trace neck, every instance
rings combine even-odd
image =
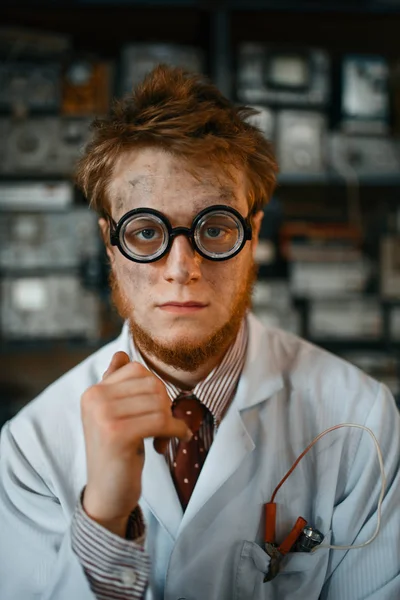
[[[154,356],[146,353],[139,348],[148,365],[163,379],[183,390],[191,390],[201,381],[205,379],[208,375],[222,360],[227,350],[227,348],[221,353],[214,357],[210,358],[207,362],[202,365],[195,371],[184,371],[176,368],[163,362]]]
[[[185,390],[192,389],[201,381],[221,362],[227,351],[236,338],[243,320],[243,314],[238,313],[201,345],[191,347],[184,344],[166,345],[150,336],[143,328],[133,321],[130,322],[130,332],[135,344],[152,369],[161,377],[167,381]]]

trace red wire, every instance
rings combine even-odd
[[[273,503],[276,495],[278,491],[283,484],[288,478],[300,461],[316,442],[327,433],[336,429],[347,426],[344,424],[339,424],[328,429],[318,435],[306,448],[301,454],[283,478],[275,489],[271,497],[270,503]]]

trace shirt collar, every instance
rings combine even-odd
[[[208,374],[206,378],[198,383],[191,392],[210,410],[215,423],[218,427],[229,405],[232,400],[238,384],[245,360],[248,338],[248,326],[246,317],[242,322],[238,333],[234,341],[228,349],[220,363]],[[130,347],[132,360],[139,362],[161,379],[165,386],[169,397],[172,403],[183,391],[177,386],[165,380],[152,370],[139,350],[134,344],[134,340],[130,337]]]

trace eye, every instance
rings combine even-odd
[[[156,230],[154,229],[153,229],[148,228],[144,229],[135,233],[135,234],[137,237],[142,236],[143,239],[148,240],[152,240],[157,234]]]
[[[147,219],[138,219],[131,223],[124,233],[126,241],[131,244],[143,244],[151,242],[159,242],[163,237],[163,231],[159,225]]]
[[[237,229],[233,228],[229,225],[219,224],[209,225],[203,229],[202,234],[205,239],[211,240],[215,240],[220,241],[227,240],[237,235]]]
[[[211,238],[218,238],[220,235],[226,233],[219,227],[208,227],[206,230],[206,235]]]

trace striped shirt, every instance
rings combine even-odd
[[[71,522],[71,538],[72,548],[78,557],[88,579],[89,584],[97,599],[102,600],[134,600],[144,598],[150,571],[150,559],[144,550],[145,526],[140,507],[135,508],[129,519],[126,539],[121,538],[104,528],[88,517],[82,506],[83,491]],[[206,452],[210,449],[215,434],[235,394],[245,360],[248,334],[247,320],[244,319],[235,340],[220,363],[213,369],[205,379],[197,384],[191,392],[210,410],[199,431],[199,436],[203,441]],[[179,439],[171,439],[166,455],[166,459],[171,471]],[[142,364],[154,373],[131,339],[130,354],[132,359]],[[164,382],[171,403],[183,392],[180,388],[160,378]]]

